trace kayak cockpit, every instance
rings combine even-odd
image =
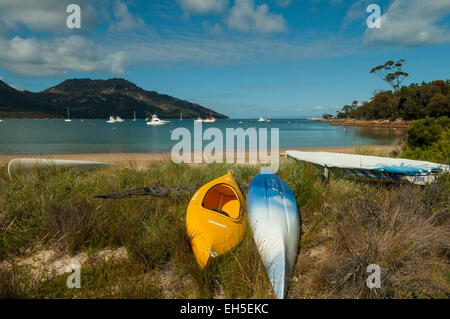
[[[226,253],[235,248],[243,239],[246,227],[246,205],[244,197],[230,171],[227,174],[212,181],[201,187],[194,195],[189,203],[186,215],[186,224],[187,232],[196,261],[201,268],[208,266],[213,259]]]
[[[203,203],[203,207],[209,210],[217,212],[226,216],[233,219],[239,219],[241,214],[241,204],[239,198],[237,194],[233,188],[225,184],[218,184],[209,189],[204,198]]]

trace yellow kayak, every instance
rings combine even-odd
[[[187,210],[186,221],[187,233],[191,243],[192,249],[198,263],[201,268],[207,267],[212,259],[228,252],[238,245],[242,241],[245,231],[246,215],[246,203],[243,195],[230,171],[229,173],[210,182],[201,187],[194,195],[191,200]]]

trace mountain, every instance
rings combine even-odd
[[[60,118],[66,116],[68,107],[72,118],[107,118],[111,115],[126,118],[132,118],[135,111],[138,118],[143,118],[156,114],[161,118],[179,118],[182,111],[183,118],[192,118],[213,116],[217,118],[228,118],[227,116],[217,113],[203,106],[152,91],[147,91],[124,79],[115,78],[106,80],[76,79],[67,80],[55,86],[38,93],[17,90],[0,81],[0,117],[19,118],[41,118],[45,117]]]
[[[0,80],[0,118],[7,117],[14,117],[18,118],[25,117],[51,117],[55,113],[55,109],[52,109],[51,105],[42,104],[36,100],[36,95],[33,93],[25,91],[23,92],[16,90]]]

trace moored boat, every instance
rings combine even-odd
[[[216,122],[216,119],[214,117],[210,117],[202,121],[205,123],[212,123]]]
[[[114,117],[112,116],[111,115],[108,121],[106,122],[110,124],[116,123],[116,121]]]
[[[170,121],[162,120],[157,117],[157,115],[152,115],[152,119],[151,120],[146,122],[147,125],[153,126],[157,126],[164,125],[170,123]]]
[[[72,122],[71,118],[70,120],[69,108],[67,108],[67,119],[63,120],[66,122]]]

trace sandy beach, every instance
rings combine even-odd
[[[0,165],[6,165],[11,160],[15,158],[37,158],[60,159],[95,161],[103,162],[123,166],[133,166],[142,167],[158,161],[167,161],[171,159],[171,153],[99,153],[97,154],[53,154],[31,155],[0,155]],[[354,154],[357,148],[354,146],[346,146],[344,147],[309,148],[301,149],[295,149],[297,150],[311,152],[317,152],[319,151]],[[376,153],[384,153],[387,155],[398,147],[394,145],[371,145],[367,146],[359,146],[360,149]],[[280,157],[285,151],[287,150],[280,150]],[[246,151],[246,158],[250,155]]]

